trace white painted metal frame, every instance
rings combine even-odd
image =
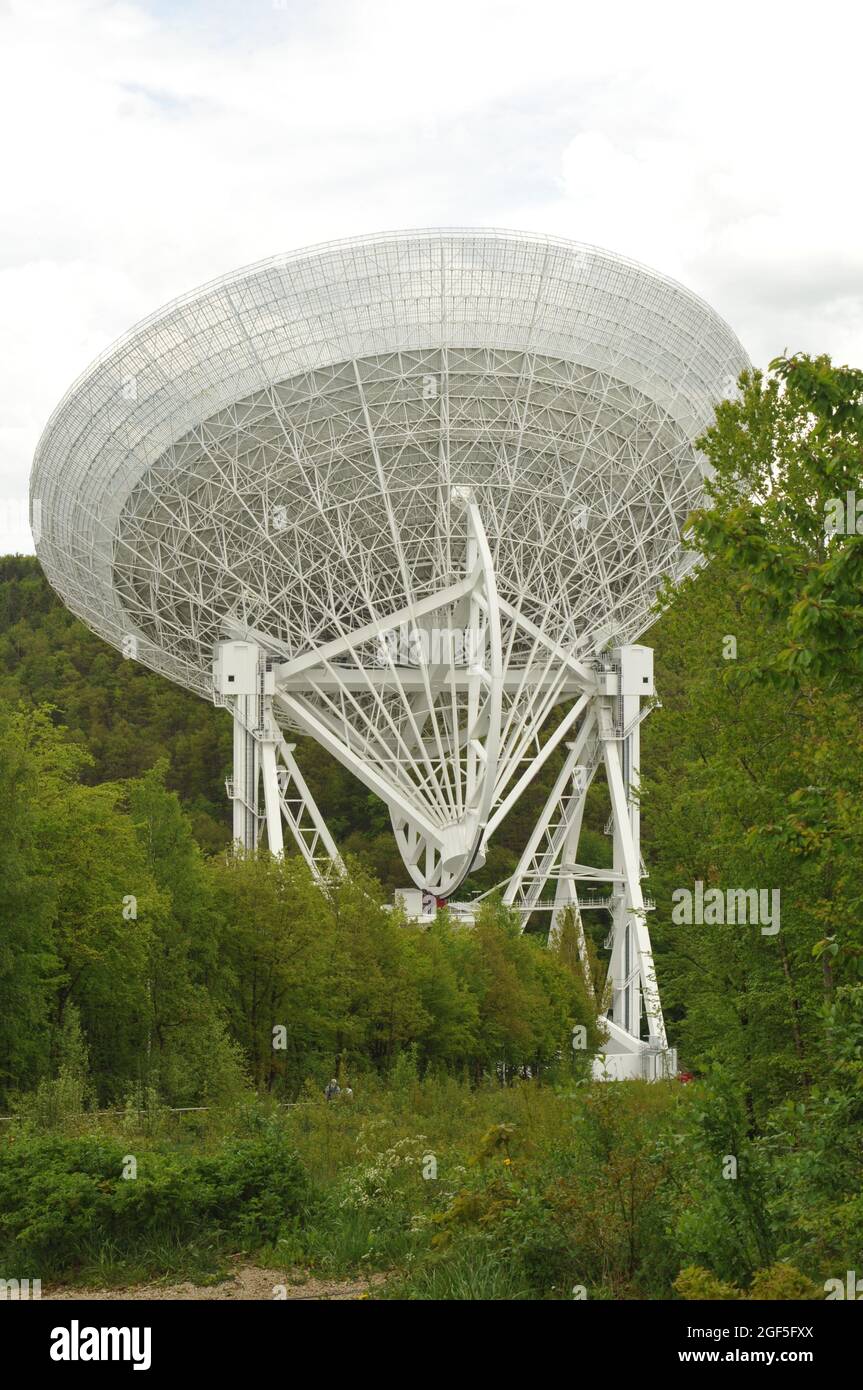
[[[573,909],[582,964],[588,984],[592,984],[582,917],[587,909],[604,908],[611,913],[609,978],[611,989],[607,1048],[598,1065],[598,1072],[618,1076],[655,1076],[676,1070],[676,1059],[668,1047],[646,916],[648,905],[642,890],[643,864],[640,851],[640,723],[655,701],[643,706],[639,695],[608,695],[601,689],[591,697],[576,737],[504,894],[503,902],[521,912],[525,926],[533,912],[550,913],[549,942],[556,940],[565,908]],[[578,862],[578,848],[587,794],[599,767],[603,765],[611,806],[610,830],[613,835],[613,863],[611,869],[600,869]],[[613,670],[621,670],[623,652],[617,651]],[[610,885],[611,893],[595,891],[599,885]]]
[[[478,507],[469,489],[455,489],[453,500],[465,513],[464,578],[460,581],[274,669],[279,708],[291,724],[314,737],[388,804],[397,842],[415,884],[448,895],[477,860],[495,790],[500,750],[503,691],[501,621],[492,558]],[[414,667],[402,667],[386,637],[403,630],[419,656]],[[374,639],[379,666],[369,666],[369,645]]]
[[[261,689],[257,695],[228,696],[219,700],[230,710],[233,721],[234,776],[227,782],[227,793],[232,802],[234,842],[245,850],[256,850],[261,842],[261,830],[266,829],[267,848],[279,857],[284,853],[284,826],[288,829],[295,844],[314,876],[320,880],[344,871],[343,861],[294,756],[295,745],[286,742],[274,715],[272,697],[265,689],[266,661],[264,654],[259,652],[259,678]]]

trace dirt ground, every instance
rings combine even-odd
[[[342,1301],[361,1299],[373,1288],[382,1284],[387,1276],[376,1273],[365,1279],[348,1281],[328,1280],[308,1276],[302,1271],[269,1270],[250,1265],[240,1267],[224,1281],[210,1285],[198,1285],[188,1282],[169,1285],[162,1283],[143,1284],[109,1289],[63,1286],[44,1289],[41,1299],[117,1301],[144,1300],[273,1300],[277,1298],[292,1300]]]

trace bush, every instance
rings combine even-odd
[[[123,1178],[129,1156],[115,1140],[23,1137],[0,1148],[0,1263],[4,1277],[15,1277],[20,1268],[59,1272],[73,1266],[107,1242],[129,1254],[156,1241],[179,1243],[195,1237],[246,1249],[278,1238],[282,1230],[294,1227],[307,1207],[314,1202],[314,1193],[301,1163],[276,1125],[262,1136],[223,1143],[213,1155],[195,1156],[150,1149],[137,1154],[137,1176]]]
[[[731,1301],[740,1299],[742,1295],[738,1287],[720,1280],[708,1270],[700,1266],[690,1265],[683,1268],[674,1283],[674,1289],[684,1301]]]
[[[686,1266],[674,1282],[674,1290],[686,1301],[744,1300],[755,1301],[811,1301],[824,1298],[823,1291],[792,1265],[785,1262],[779,1262],[756,1271],[748,1292],[734,1284],[721,1281],[709,1271],[699,1266]]]

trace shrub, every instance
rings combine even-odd
[[[684,1301],[731,1301],[740,1299],[743,1295],[737,1286],[720,1280],[714,1274],[700,1266],[689,1265],[683,1268],[674,1283],[674,1289]]]
[[[793,1266],[785,1262],[778,1262],[767,1268],[758,1270],[754,1276],[747,1295],[749,1299],[767,1301],[776,1300],[791,1301],[800,1300],[811,1301],[824,1299],[823,1287],[819,1289],[813,1282]]]
[[[137,1155],[137,1176],[124,1179],[125,1152],[117,1142],[94,1138],[25,1138],[7,1143],[0,1153],[0,1258],[4,1274],[14,1276],[17,1267],[49,1266],[56,1272],[70,1267],[107,1241],[129,1252],[155,1240],[174,1242],[203,1237],[247,1248],[277,1239],[282,1229],[294,1226],[315,1197],[305,1171],[283,1134],[274,1126],[260,1137],[222,1143],[213,1155],[196,1156],[146,1149]]]
[[[704,1300],[797,1301],[823,1299],[823,1291],[792,1265],[785,1262],[778,1262],[755,1272],[750,1288],[745,1292],[735,1284],[721,1281],[709,1271],[699,1266],[686,1266],[674,1282],[674,1287],[682,1299],[689,1301]]]

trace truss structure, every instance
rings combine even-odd
[[[320,881],[344,870],[343,861],[294,756],[295,745],[287,743],[273,713],[273,681],[264,656],[255,645],[225,643],[214,668],[214,700],[229,707],[233,721],[233,775],[225,784],[233,809],[233,836],[235,844],[250,850],[258,849],[265,829],[267,846],[274,855],[283,855],[285,827],[313,875]]]
[[[605,746],[596,654],[632,643],[646,627],[657,585],[689,567],[680,543],[681,524],[702,495],[704,464],[692,445],[748,363],[733,332],[696,295],[651,270],[597,248],[535,235],[492,230],[432,230],[359,238],[275,258],[206,284],[144,321],[99,358],[65,395],[40,439],[30,486],[37,553],[50,581],[73,612],[127,654],[207,698],[214,693],[213,657],[233,642],[256,648],[264,684],[254,694],[215,693],[233,707],[236,729],[233,798],[237,839],[254,844],[261,824],[255,798],[262,784],[269,837],[298,822],[312,861],[326,842],[284,733],[294,730],[314,737],[387,804],[407,871],[416,885],[446,897],[482,862],[490,836],[554,749],[574,738],[588,770]],[[567,792],[553,830],[571,855],[577,838],[575,801]]]
[[[594,987],[581,914],[590,909],[602,909],[611,915],[611,927],[605,945],[611,951],[607,983],[610,999],[605,1022],[609,1038],[594,1070],[599,1076],[656,1078],[676,1070],[676,1053],[668,1047],[646,916],[652,905],[640,886],[645,870],[640,851],[640,723],[655,705],[651,650],[630,645],[603,656],[597,668],[597,685],[578,731],[512,878],[504,885],[503,902],[521,912],[524,923],[534,913],[549,914],[549,941],[558,937],[566,908],[573,913],[582,965],[588,985]],[[578,850],[587,793],[599,768],[603,768],[612,810],[606,830],[614,837],[611,868],[598,868],[579,862]]]

